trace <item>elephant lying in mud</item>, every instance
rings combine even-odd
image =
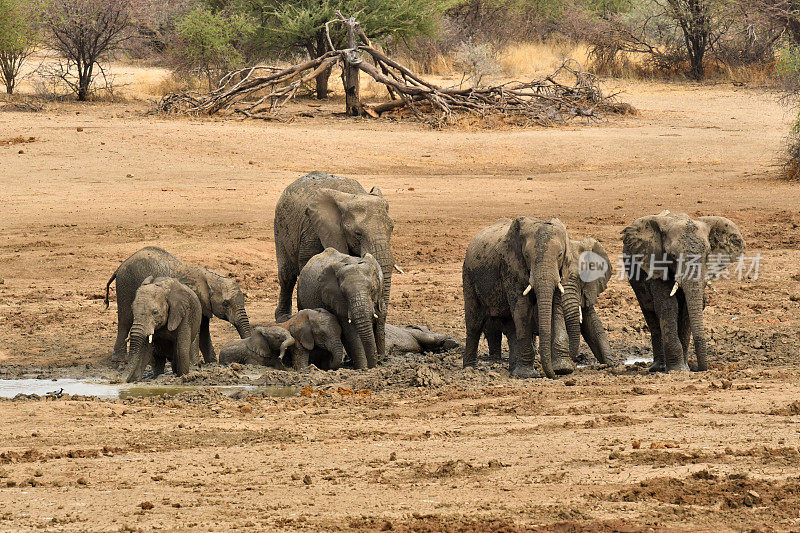
[[[514,220],[502,219],[478,232],[469,244],[464,262],[462,275],[465,311],[466,339],[463,361],[464,367],[476,365],[478,342],[489,321],[504,330],[510,345],[509,371],[517,377],[539,377],[534,367],[533,336],[538,331],[542,367],[547,377],[555,378],[552,364],[553,323],[564,293],[564,314],[569,341],[569,353],[572,358],[577,358],[580,338],[579,299],[577,295],[566,293],[567,287],[561,284],[567,273],[570,259],[568,252],[569,240],[566,229],[558,219],[543,220],[529,217],[520,217]],[[574,285],[569,288],[573,292],[579,289]]]
[[[369,193],[355,180],[315,171],[299,178],[285,188],[275,207],[274,231],[280,291],[275,317],[276,322],[286,321],[291,314],[293,289],[303,268],[311,257],[327,248],[333,248],[344,254],[360,257],[370,254],[380,266],[383,279],[383,301],[377,312],[378,316],[375,332],[377,353],[385,355],[384,327],[391,288],[392,270],[395,266],[390,244],[394,223],[388,212],[388,203],[376,186]]]
[[[705,304],[705,287],[712,274],[721,274],[729,264],[738,260],[746,246],[738,227],[727,218],[716,216],[704,216],[694,220],[685,215],[664,211],[659,214],[642,217],[634,221],[623,230],[623,251],[627,276],[636,296],[650,332],[654,361],[649,371],[665,371],[688,370],[689,337],[693,337],[698,370],[703,371],[708,369],[708,352],[702,314]]]
[[[392,353],[419,353],[432,352],[436,353],[448,351],[461,346],[452,336],[435,333],[425,326],[412,325],[408,325],[404,327],[397,326],[386,323],[386,342],[387,352]]]
[[[384,325],[381,321],[381,316],[385,316],[385,302],[383,292],[383,279],[381,267],[371,254],[366,254],[363,258],[346,255],[332,248],[326,250],[310,258],[301,272],[298,281],[298,308],[303,309],[311,309],[322,308],[335,315],[342,329],[345,348],[357,369],[372,368],[377,365],[376,330],[384,331]]]
[[[345,357],[345,351],[341,337],[343,332],[336,316],[322,308],[315,309],[302,309],[286,321],[276,325],[289,331],[297,343],[283,359],[283,363],[299,371],[311,364],[326,370],[334,370],[340,367]]]
[[[233,324],[242,339],[248,337],[252,333],[244,305],[245,298],[236,281],[204,268],[185,263],[173,255],[160,248],[149,246],[134,253],[119,266],[108,281],[106,288],[105,307],[109,306],[109,286],[116,279],[118,328],[112,361],[117,362],[126,360],[126,341],[133,322],[132,305],[136,292],[145,278],[163,276],[174,277],[194,291],[200,302],[202,310],[202,319],[199,338],[200,350],[207,363],[216,362],[216,358],[211,341],[209,329],[209,320],[213,316],[223,319]]]
[[[229,342],[219,351],[219,364],[228,365],[234,363],[271,366],[280,369],[284,368],[282,360],[288,349],[295,345],[295,340],[289,331],[279,326],[257,326],[252,329],[252,334],[245,339],[236,339]]]
[[[166,361],[170,360],[174,374],[181,375],[187,373],[192,365],[197,363],[199,358],[199,334],[202,317],[201,304],[193,291],[174,278],[162,277],[153,279],[151,275],[143,280],[142,284],[136,292],[131,308],[133,317],[130,336],[131,356],[128,368],[126,382],[140,381],[147,366],[151,364],[156,377],[163,373]]]

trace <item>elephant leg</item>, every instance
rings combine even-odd
[[[196,366],[199,365],[200,361],[199,335],[193,339],[191,344],[190,351],[190,361],[192,366]]]
[[[689,349],[691,336],[691,330],[689,318],[688,309],[683,298],[679,301],[678,324],[678,332],[684,356],[684,363],[688,366]]]
[[[513,319],[515,334],[514,339],[515,365],[511,371],[512,376],[523,378],[538,378],[540,375],[534,366],[533,335],[532,337],[530,314],[531,316],[531,310],[525,299],[519,299],[515,308]]]
[[[463,283],[463,288],[465,311],[466,339],[462,362],[462,366],[465,368],[469,366],[473,367],[477,366],[477,355],[478,345],[486,323],[486,316],[469,281],[465,276]]]
[[[310,356],[309,351],[302,347],[296,346],[294,351],[292,353],[292,364],[293,368],[297,371],[301,371],[309,366],[309,362]]]
[[[345,318],[342,325],[342,331],[347,352],[351,359],[356,369],[365,369],[368,367],[366,353],[359,334],[354,325],[350,323],[349,324]]]
[[[663,352],[667,371],[690,370],[685,360],[683,347],[680,340],[678,329],[678,303],[677,298],[668,296],[673,284],[658,280],[651,280],[650,284],[655,310],[660,326]]]
[[[605,330],[602,323],[593,306],[583,307],[583,321],[581,325],[581,332],[584,339],[595,357],[600,363],[615,366],[618,362],[614,356],[607,338]]]
[[[292,313],[292,298],[298,275],[299,274],[296,266],[287,264],[289,261],[280,261],[278,267],[278,279],[280,287],[277,307],[275,311],[275,321],[279,323],[287,321]]]
[[[552,365],[554,373],[558,375],[566,375],[571,373],[576,369],[569,355],[569,343],[562,306],[555,306],[552,321],[552,326],[553,332],[552,336],[553,348],[551,351]]]
[[[133,316],[130,302],[124,301],[118,296],[117,306],[118,318],[118,328],[117,335],[114,347],[114,351],[111,360],[113,362],[122,362],[127,361],[128,357],[127,340],[133,321]]]
[[[189,325],[183,324],[178,328],[172,351],[172,365],[173,371],[177,376],[181,376],[189,372],[191,368],[192,356],[192,348],[193,340],[191,335]]]
[[[653,308],[653,301],[644,283],[631,280],[630,283],[641,309],[647,326],[650,332],[653,355],[653,363],[649,369],[649,372],[662,372],[666,371],[660,322]]]
[[[151,366],[153,371],[154,379],[164,373],[166,361],[166,352],[159,346],[154,347],[152,362]]]
[[[204,357],[204,363],[217,363],[217,358],[212,345],[209,326],[210,318],[202,316],[199,334],[199,348]],[[195,363],[194,359],[192,363]]]
[[[503,333],[500,325],[496,324],[494,320],[488,320],[484,332],[485,338],[486,338],[489,350],[489,359],[498,361],[502,359],[502,337]]]

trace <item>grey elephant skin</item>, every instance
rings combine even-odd
[[[392,278],[392,270],[395,265],[390,244],[394,223],[388,213],[388,203],[376,186],[369,193],[355,180],[327,174],[323,172],[312,172],[288,185],[278,200],[275,211],[274,230],[279,282],[280,286],[279,301],[275,313],[276,322],[286,321],[292,312],[292,293],[300,272],[311,257],[329,247],[345,254],[360,257],[370,254],[376,259],[382,270],[384,287],[383,295],[384,301],[379,317],[376,332],[376,343],[379,354],[385,354],[384,326],[388,307]]]
[[[284,369],[282,360],[287,351],[297,343],[288,330],[278,326],[257,326],[252,329],[252,334],[245,339],[236,339],[227,343],[219,352],[219,363],[225,365],[229,365],[233,363],[270,366],[274,368]]]
[[[388,353],[422,353],[431,352],[436,353],[445,352],[456,348],[461,345],[451,336],[433,332],[428,327],[417,325],[398,326],[386,323],[386,344]]]
[[[344,360],[346,352],[342,340],[342,329],[336,316],[322,308],[300,310],[287,320],[276,325],[288,331],[295,340],[296,344],[283,360],[284,364],[291,365],[294,369],[299,371],[307,367],[312,363],[319,368],[326,370],[334,370],[339,368]]]
[[[693,220],[687,215],[664,211],[660,214],[642,217],[634,221],[623,230],[623,250],[627,276],[636,296],[650,332],[654,359],[650,371],[667,371],[688,370],[689,341],[693,338],[698,371],[703,371],[708,369],[708,349],[702,314],[705,303],[705,288],[710,274],[718,274],[740,257],[745,247],[745,242],[737,226],[727,218],[716,216],[705,216]]]
[[[327,248],[323,252],[312,257],[302,270],[298,279],[298,308],[303,309],[323,308],[335,315],[342,329],[345,348],[357,369],[372,368],[377,364],[376,333],[379,328],[383,331],[385,324],[380,324],[380,316],[385,316],[382,273],[380,265],[369,253],[362,258],[346,255],[332,248]]]
[[[206,362],[217,362],[212,344],[209,329],[209,319],[214,316],[230,322],[237,330],[241,338],[250,337],[251,330],[248,317],[245,310],[245,298],[236,281],[204,268],[186,263],[161,248],[149,246],[134,253],[119,266],[109,280],[106,287],[105,306],[109,306],[109,289],[112,282],[116,280],[118,328],[112,361],[118,362],[126,359],[126,342],[133,320],[131,307],[136,291],[147,276],[158,277],[162,276],[173,277],[193,290],[201,303],[203,317],[200,332],[200,349]]]
[[[477,233],[468,246],[462,272],[466,329],[466,342],[463,361],[464,367],[476,365],[478,342],[488,323],[504,327],[510,346],[509,371],[517,377],[539,377],[533,365],[534,354],[533,341],[534,332],[538,330],[541,365],[548,378],[555,378],[551,357],[553,346],[553,324],[562,301],[561,294],[567,289],[560,284],[569,267],[568,245],[569,239],[566,229],[558,219],[543,220],[530,217],[520,217],[516,219],[501,219]],[[569,341],[570,357],[577,358],[580,336],[578,298],[570,297],[564,301],[564,313]]]
[[[194,291],[174,278],[162,277],[157,278],[147,277],[137,290],[132,305],[133,323],[130,332],[131,355],[126,382],[140,381],[147,365],[152,365],[154,374],[157,376],[163,373],[167,359],[171,362],[173,372],[177,375],[184,375],[199,358],[199,334],[202,317],[201,305]]]

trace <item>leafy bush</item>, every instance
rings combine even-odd
[[[28,3],[21,0],[0,0],[0,80],[4,83],[8,95],[13,93],[19,73],[24,62],[31,53],[36,43],[36,30],[34,24],[34,13]]]

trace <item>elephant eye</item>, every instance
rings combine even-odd
[[[158,314],[158,310],[155,310],[155,308],[152,312],[153,315],[157,315]]]
[[[361,239],[363,236],[363,234],[361,230],[357,229],[354,231],[354,235],[359,239]]]

